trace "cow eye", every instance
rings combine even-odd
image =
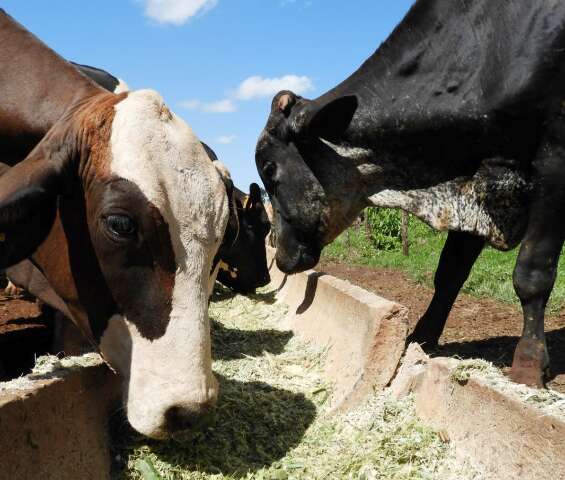
[[[110,232],[115,235],[121,237],[132,237],[136,232],[136,225],[132,218],[128,216],[124,215],[109,215],[105,217],[105,223]]]
[[[272,178],[274,175],[276,171],[276,166],[273,162],[267,161],[269,162],[266,162],[263,168],[263,174],[264,174],[266,178]]]

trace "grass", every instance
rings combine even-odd
[[[386,244],[379,238],[368,238],[363,227],[351,227],[324,250],[324,258],[341,262],[376,267],[395,268],[404,271],[415,281],[433,287],[433,278],[447,234],[443,232],[436,232],[411,215],[409,225],[410,252],[408,257],[402,255],[400,241],[389,242],[389,249],[379,249],[374,246]],[[520,305],[512,284],[512,274],[518,249],[508,252],[499,252],[487,246],[483,251],[476,263],[462,291],[473,296],[493,298],[506,303]],[[565,305],[565,270],[559,270],[548,308],[549,313],[558,313]]]
[[[325,350],[305,343],[281,327],[281,319],[286,315],[285,307],[274,302],[273,293],[265,291],[251,298],[233,296],[222,289],[211,304],[214,369],[221,382],[221,394],[215,426],[185,443],[147,441],[119,423],[114,428],[116,467],[113,478],[155,480],[171,479],[218,480],[352,479],[415,480],[432,480],[481,478],[469,467],[457,462],[449,445],[442,442],[437,433],[421,424],[416,418],[413,397],[396,401],[383,394],[371,396],[365,404],[346,414],[330,415],[327,410],[333,387],[324,380]]]

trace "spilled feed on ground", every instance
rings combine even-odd
[[[115,467],[113,477],[119,479],[219,479],[367,479],[398,479],[461,480],[482,478],[467,465],[458,463],[448,443],[444,443],[436,432],[423,426],[416,418],[413,398],[394,401],[385,394],[375,394],[359,407],[345,414],[329,414],[329,406],[332,389],[324,377],[325,350],[309,345],[280,326],[286,314],[286,307],[276,302],[273,291],[265,289],[250,297],[235,296],[223,288],[215,292],[210,306],[213,346],[214,370],[221,384],[215,425],[184,443],[148,441],[130,430],[121,419],[113,427]]]

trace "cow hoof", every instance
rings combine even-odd
[[[8,281],[8,284],[4,290],[4,294],[9,297],[17,297],[21,296],[22,292],[22,289],[21,289],[15,285],[10,281]]]
[[[544,343],[540,341],[527,339],[521,339],[515,351],[510,377],[514,382],[538,388],[545,388],[544,374],[548,367],[548,358]]]
[[[419,334],[415,331],[407,337],[406,344],[407,346],[411,343],[417,343],[421,346],[427,349],[434,349],[438,348],[439,340],[438,338],[427,335]]]

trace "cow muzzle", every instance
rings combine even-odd
[[[123,377],[123,401],[129,422],[134,429],[147,437],[160,440],[185,438],[210,423],[218,396],[219,384],[212,372],[210,336],[207,315],[199,315],[191,322],[190,316],[174,314],[164,336],[154,339],[144,338],[133,324],[122,317],[116,316],[111,319],[102,339],[100,346],[106,360]]]
[[[276,261],[277,267],[283,272],[289,274],[299,273],[314,267],[319,261],[321,253],[321,249],[310,246],[293,240],[290,244],[279,240],[277,244]]]
[[[127,405],[127,418],[132,427],[140,433],[150,438],[161,440],[173,439],[179,441],[185,441],[192,438],[196,432],[203,430],[212,424],[215,418],[215,407],[218,395],[218,383],[213,376],[205,391],[193,390],[185,395],[174,395],[176,397],[164,398],[154,391],[155,404],[148,396],[145,401],[128,398]]]

